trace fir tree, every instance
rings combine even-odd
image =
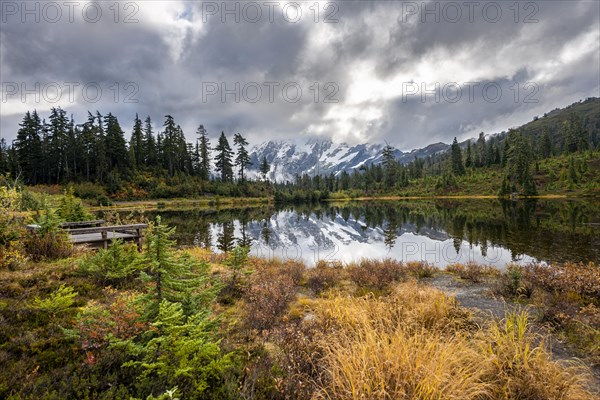
[[[394,156],[394,148],[388,144],[384,148],[382,152],[382,162],[384,170],[385,183],[388,188],[392,188],[396,183],[397,163]]]
[[[124,137],[124,133],[116,117],[110,113],[106,117],[104,122],[106,135],[105,138],[105,150],[109,168],[112,169],[126,170],[129,165],[128,160],[128,154]]]
[[[458,176],[466,174],[465,173],[462,157],[462,152],[459,145],[458,146],[457,138],[455,137],[452,144],[451,149],[451,169],[453,174]]]
[[[244,172],[249,165],[252,165],[248,152],[246,148],[248,144],[247,140],[239,133],[234,135],[234,143],[237,147],[237,154],[235,160],[235,165],[239,168],[238,172],[241,183],[245,181]]]
[[[178,302],[183,304],[187,315],[197,312],[199,307],[207,301],[207,294],[214,293],[209,290],[210,284],[207,273],[208,264],[197,262],[187,255],[177,256],[174,251],[175,241],[171,239],[174,229],[161,224],[161,220],[159,216],[147,232],[145,251],[139,263],[139,267],[142,271],[142,279],[149,284],[146,299],[148,317],[153,318],[158,312],[159,305],[165,300],[171,302]]]
[[[222,182],[229,182],[233,179],[232,158],[233,153],[229,145],[229,143],[223,131],[219,138],[217,146],[215,148],[217,154],[215,158],[216,166],[216,170],[220,173],[220,177]]]
[[[42,177],[40,175],[44,169],[41,163],[43,159],[42,150],[42,140],[43,128],[39,116],[35,110],[31,115],[28,110],[20,126],[14,145],[18,163],[23,175],[25,181],[34,185],[40,182]]]
[[[159,163],[157,143],[155,137],[154,139],[152,124],[150,116],[147,116],[145,120],[144,129],[144,141],[143,145],[144,151],[144,165],[148,167],[157,167]]]
[[[540,152],[543,158],[547,158],[551,156],[552,152],[552,143],[548,130],[547,126],[543,131],[540,142]]]
[[[270,170],[270,166],[265,156],[263,156],[259,168],[259,170],[262,176],[263,180],[267,181],[267,174],[268,174]]]
[[[210,143],[207,134],[207,132],[203,125],[200,125],[197,130],[198,140],[198,146],[199,170],[198,172],[200,179],[207,181],[210,176]]]
[[[472,153],[471,146],[471,142],[470,139],[467,143],[466,156],[465,162],[465,166],[466,168],[470,168],[473,166]]]
[[[138,168],[144,165],[144,135],[142,129],[142,121],[139,119],[138,114],[136,114],[132,133],[129,146],[130,156],[132,166]]]

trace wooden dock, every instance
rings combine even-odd
[[[94,220],[92,221],[68,222],[60,224],[60,228],[67,232],[70,241],[75,244],[88,244],[94,247],[102,247],[106,249],[108,247],[108,243],[118,239],[135,242],[141,250],[143,236],[142,231],[148,228],[147,224],[114,225],[112,226],[100,226],[106,221],[102,220]],[[34,231],[41,228],[39,225],[27,225],[27,229]]]
[[[108,243],[119,238],[125,241],[131,241],[135,242],[141,251],[142,239],[142,230],[148,228],[148,224],[132,224],[130,225],[100,226],[92,227],[66,229],[69,235],[69,239],[76,244],[89,244],[106,248],[108,247]]]

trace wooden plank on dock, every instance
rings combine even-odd
[[[111,241],[117,239],[125,239],[123,240],[131,239],[135,239],[137,236],[133,234],[107,231],[106,234],[106,238],[102,238],[102,233],[94,233],[74,235],[69,235],[70,241],[76,244],[89,243],[103,242],[106,240]]]
[[[87,227],[97,227],[102,225],[106,222],[105,221],[101,219],[97,220],[83,221],[70,222],[66,222],[59,224],[59,228],[60,227],[64,229],[80,228]]]
[[[124,225],[106,226],[96,227],[78,228],[70,229],[69,233],[73,235],[77,235],[93,233],[110,232],[118,232],[135,231],[148,228],[148,224],[132,224],[130,225]]]
[[[105,249],[108,247],[108,243],[116,239],[129,240],[133,240],[137,245],[139,250],[141,250],[142,240],[142,230],[147,228],[148,224],[131,224],[129,225],[103,226],[97,227],[75,228],[68,230],[70,241],[76,244],[86,244],[96,245],[101,244]]]

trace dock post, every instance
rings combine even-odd
[[[138,228],[136,230],[136,236],[135,241],[137,245],[139,253],[140,252],[142,251],[142,241],[141,230],[142,229]]]

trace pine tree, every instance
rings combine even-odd
[[[216,170],[220,173],[221,181],[224,182],[229,182],[233,179],[232,158],[233,153],[229,145],[229,143],[223,131],[218,139],[218,144],[215,148],[217,154],[215,158],[216,166]]]
[[[5,139],[4,138],[0,138],[0,174],[4,174],[9,172],[9,166],[8,151]]]
[[[507,136],[504,141],[503,144],[503,149],[501,161],[501,165],[502,167],[506,167],[507,162],[510,152],[510,144],[508,140],[508,136]]]
[[[478,158],[475,161],[477,167],[487,166],[487,161],[486,145],[485,134],[482,132],[480,132],[476,145]]]
[[[551,156],[552,152],[552,143],[547,126],[543,131],[540,142],[540,152],[543,158],[547,158]]]
[[[157,315],[148,331],[141,335],[142,341],[135,341],[131,338],[123,341],[113,340],[111,348],[129,353],[132,360],[123,364],[123,368],[132,368],[139,378],[136,387],[142,398],[155,399],[179,398],[188,399],[211,398],[223,388],[222,376],[233,366],[233,353],[223,354],[216,336],[217,329],[208,309],[186,317],[181,304],[164,300],[159,304]],[[159,397],[152,397],[158,393],[165,393]]]
[[[207,132],[203,125],[199,125],[197,132],[198,138],[199,168],[199,175],[200,179],[207,181],[210,176],[210,162],[211,164],[210,155],[210,143],[207,134]]]
[[[208,264],[196,262],[186,254],[179,256],[174,252],[175,242],[171,237],[175,229],[161,224],[161,220],[158,216],[156,221],[147,232],[145,251],[139,262],[139,267],[142,271],[142,279],[148,283],[148,293],[146,297],[147,311],[149,318],[153,318],[158,312],[158,307],[164,300],[182,303],[187,315],[197,312],[199,307],[207,301],[207,293],[215,293],[209,291],[210,282],[208,276]]]
[[[93,161],[93,156],[94,138],[92,130],[93,130],[93,116],[88,112],[88,121],[87,121],[79,126],[78,139],[80,151],[80,174],[86,181],[90,181]],[[90,118],[92,121],[90,124]]]
[[[163,128],[162,153],[163,159],[168,172],[168,176],[171,177],[174,175],[177,159],[177,144],[178,130],[172,115],[166,115],[164,125],[163,123]]]
[[[130,146],[130,159],[132,159],[132,166],[138,168],[144,165],[144,135],[142,129],[142,121],[139,119],[138,114],[136,114],[132,133],[129,146]]]
[[[158,148],[157,147],[156,139],[154,138],[152,124],[150,116],[147,116],[145,120],[144,129],[144,140],[143,144],[144,154],[144,164],[145,166],[154,168],[159,166]]]
[[[471,146],[471,142],[470,139],[467,143],[466,158],[465,162],[465,166],[466,168],[470,168],[473,167],[472,153]]]
[[[60,108],[51,108],[51,114],[49,118],[50,122],[48,127],[47,144],[48,153],[44,155],[47,158],[49,170],[48,171],[50,182],[60,182],[63,177],[62,174],[65,168],[66,149],[67,137],[67,132],[69,124],[69,120],[66,116],[66,112]]]
[[[104,119],[106,136],[105,137],[105,149],[109,170],[118,169],[124,171],[129,167],[129,160],[124,133],[118,121],[117,117],[109,113]]]
[[[509,179],[513,186],[520,185],[523,189],[524,194],[533,196],[536,192],[535,183],[530,171],[530,162],[532,159],[532,152],[530,142],[518,131],[514,130],[510,130],[506,140],[508,146],[506,163],[506,167]]]
[[[465,173],[462,157],[462,152],[459,145],[458,146],[457,138],[455,137],[451,146],[451,169],[453,174],[458,176],[466,174]]]
[[[578,177],[577,172],[575,166],[574,158],[571,155],[569,158],[569,181],[574,184],[578,184]]]
[[[65,155],[66,181],[71,181],[77,178],[78,167],[81,156],[81,144],[79,138],[79,132],[75,125],[74,118],[72,114],[68,125],[66,142]]]
[[[243,183],[245,179],[244,172],[249,165],[252,165],[248,152],[246,148],[248,144],[247,140],[239,133],[234,135],[234,143],[237,147],[237,154],[235,160],[235,164],[239,169],[238,173],[241,182]]]
[[[266,158],[266,156],[263,156],[259,168],[259,170],[262,176],[263,180],[267,181],[267,174],[268,174],[270,170],[270,166]],[[347,172],[346,175],[348,175]]]
[[[394,148],[388,144],[384,148],[382,152],[382,162],[384,170],[385,183],[388,188],[393,188],[396,183],[396,179],[397,175],[398,165],[394,156]]]
[[[42,178],[40,175],[44,169],[40,162],[43,161],[41,136],[43,129],[40,119],[36,111],[32,114],[28,111],[20,125],[21,127],[17,133],[17,137],[14,143],[18,163],[23,175],[24,180],[29,183],[34,185],[40,182]]]

